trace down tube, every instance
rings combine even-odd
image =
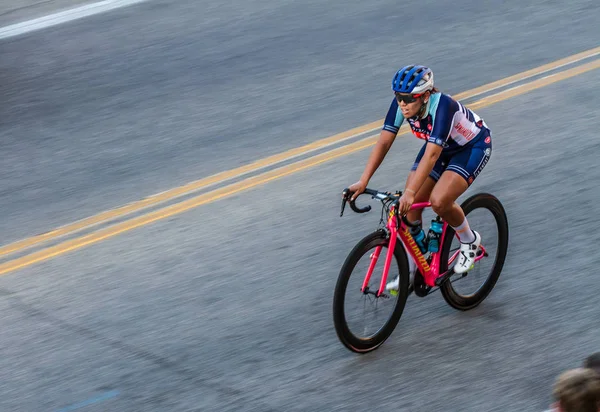
[[[419,271],[424,278],[426,284],[432,287],[435,276],[431,279],[432,275],[432,271],[427,261],[423,255],[420,251],[414,240],[408,231],[406,226],[403,222],[398,233],[400,237],[402,242],[406,245],[406,249],[408,253],[408,258],[412,258],[416,264]]]

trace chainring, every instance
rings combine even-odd
[[[417,269],[414,276],[413,283],[414,291],[415,295],[419,297],[423,297],[427,296],[432,288],[429,286],[425,284],[424,278],[418,269]]]

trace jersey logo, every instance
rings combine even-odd
[[[466,138],[466,140],[470,140],[477,135],[476,134],[476,133],[464,127],[461,123],[457,123],[455,127],[456,131]]]

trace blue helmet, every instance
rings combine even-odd
[[[409,65],[398,70],[393,79],[392,84],[392,88],[395,92],[417,94],[433,89],[433,71],[427,67],[419,65]]]

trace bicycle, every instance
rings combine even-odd
[[[487,297],[494,287],[502,270],[508,249],[508,225],[506,213],[502,204],[496,197],[488,193],[475,194],[460,204],[466,216],[478,210],[488,211],[493,215],[497,233],[497,237],[482,235],[482,244],[477,251],[474,265],[465,274],[455,274],[452,264],[459,254],[458,248],[451,253],[452,241],[458,239],[452,228],[437,215],[435,219],[443,224],[438,251],[422,252],[407,228],[420,226],[420,221],[411,222],[404,216],[400,219],[398,213],[398,203],[402,193],[381,192],[367,188],[364,193],[382,202],[382,214],[379,228],[361,239],[350,252],[341,268],[335,289],[333,301],[333,319],[337,336],[345,347],[356,353],[367,353],[380,347],[389,337],[396,327],[403,313],[408,296],[413,292],[419,297],[425,297],[439,289],[445,301],[453,308],[463,311],[475,308]],[[369,254],[366,273],[360,280],[360,294],[364,307],[368,303],[374,304],[376,309],[379,302],[397,298],[391,314],[383,326],[370,335],[360,336],[349,328],[345,305],[349,279],[361,258]],[[483,259],[489,259],[495,239],[497,248],[491,269],[484,282],[475,292],[468,294],[459,293],[455,288],[454,282],[467,277],[478,266],[482,266]],[[345,206],[347,202],[355,213],[365,213],[371,210],[371,205],[361,208],[356,206],[356,199],[349,201],[353,193],[344,189],[340,217],[343,216]],[[399,280],[398,290],[386,293],[386,285],[392,261],[396,261]],[[382,277],[379,283],[372,286],[370,282],[383,248],[386,248]],[[406,251],[417,265],[411,285]],[[422,210],[432,207],[430,202],[414,203],[410,210]],[[396,247],[399,240],[403,247]],[[451,279],[457,275],[459,279]],[[385,215],[387,222],[384,226]]]

